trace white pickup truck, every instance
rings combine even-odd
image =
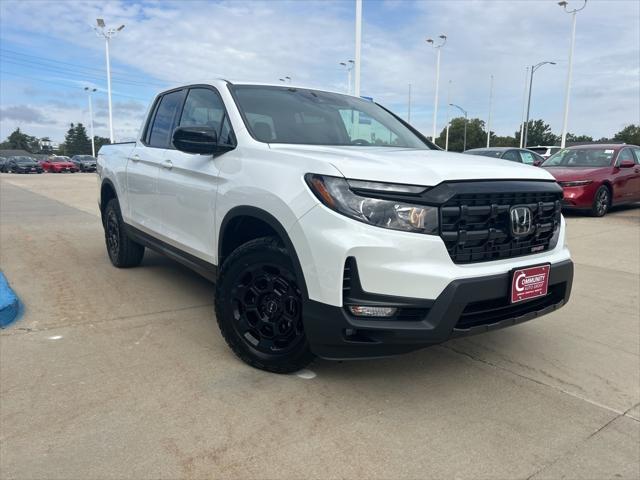
[[[330,359],[370,358],[406,352],[457,337],[512,325],[554,311],[569,300],[574,268],[565,241],[565,223],[560,211],[562,189],[545,170],[525,165],[441,151],[410,125],[375,102],[347,95],[290,86],[263,85],[216,80],[208,84],[188,85],[163,92],[154,99],[136,142],[103,146],[98,154],[99,198],[109,259],[118,268],[139,266],[146,246],[178,260],[216,283],[215,306],[217,321],[227,343],[242,360],[255,367],[281,373],[299,370],[317,356]]]

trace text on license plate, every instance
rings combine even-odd
[[[531,267],[517,270],[513,272],[511,288],[511,303],[515,303],[547,295],[548,291],[550,265],[543,265],[541,266]]]

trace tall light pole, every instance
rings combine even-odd
[[[362,0],[355,0],[356,2],[355,34],[355,63],[354,67],[355,69],[354,94],[358,97],[360,96],[361,68],[361,48],[362,26]]]
[[[491,125],[492,104],[493,98],[493,89],[494,77],[495,76],[491,75],[490,82],[489,106],[489,110],[487,126],[487,140],[486,147],[488,148],[490,147]]]
[[[348,83],[348,87],[347,91],[350,96],[352,92],[352,75],[351,73],[354,67],[354,60],[349,60],[345,62],[340,62],[340,65],[345,67],[347,71]]]
[[[112,110],[111,85],[110,56],[109,44],[111,38],[124,29],[125,25],[123,24],[116,28],[107,28],[103,19],[99,18],[96,21],[96,26],[94,29],[98,36],[105,38],[106,59],[107,79],[108,101],[109,124],[110,138],[110,142],[114,143],[113,121]]]
[[[529,126],[528,124],[529,120],[531,99],[532,89],[533,76],[536,70],[542,66],[548,64],[555,65],[555,62],[548,61],[544,61],[532,66],[530,73],[530,78],[528,94],[528,100],[526,114],[526,118],[524,130],[524,135],[523,148],[527,148],[528,132]]]
[[[447,36],[443,34],[439,35],[440,43],[436,43],[433,39],[429,38],[426,41],[434,47],[437,51],[436,70],[435,100],[434,101],[433,127],[432,142],[435,143],[435,139],[437,130],[437,114],[438,106],[439,84],[440,65],[441,49],[445,44],[447,40]]]
[[[447,122],[445,140],[445,151],[448,151],[449,141],[450,119],[450,99],[451,87],[452,81],[450,80],[448,81],[447,98]]]
[[[524,87],[522,101],[522,108],[521,121],[520,134],[519,147],[523,149],[523,137],[525,121],[525,115],[527,96],[527,87],[529,76],[529,66],[527,66],[525,72],[524,83]]]
[[[467,111],[465,110],[461,107],[455,104],[450,103],[449,105],[459,109],[464,115],[464,130],[463,149],[463,153],[466,149],[467,131],[467,123],[468,123],[467,119],[468,115],[467,116]]]
[[[407,122],[410,123],[411,119],[411,102],[412,100],[411,96],[412,90],[412,85],[410,82],[408,85],[408,103],[407,118]]]
[[[89,107],[90,125],[90,131],[92,151],[92,155],[94,158],[96,154],[95,150],[94,129],[93,119],[92,100],[92,94],[98,89],[94,88],[85,87],[84,89],[88,96]]]
[[[572,63],[575,43],[576,21],[577,12],[583,10],[586,6],[587,0],[583,0],[583,5],[579,8],[571,10],[567,9],[568,2],[563,0],[557,3],[559,6],[563,7],[564,11],[572,15],[572,28],[571,39],[568,63],[568,70],[565,95],[565,100],[563,124],[561,143],[561,148],[565,148],[568,125],[568,121],[570,97],[570,93],[572,77],[572,70],[573,68]]]

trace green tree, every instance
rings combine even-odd
[[[485,125],[483,120],[476,118],[467,120],[467,134],[466,149],[477,148],[486,145],[486,132],[484,128]],[[451,120],[449,132],[449,151],[462,152],[464,144],[464,137],[465,117],[458,117]],[[445,147],[446,133],[446,128],[444,128],[437,139],[437,144],[442,147]]]
[[[628,144],[640,145],[640,125],[630,124],[614,135],[614,140],[622,141]]]
[[[69,156],[83,154],[91,154],[91,141],[87,135],[85,127],[80,123],[74,126],[73,122],[65,135],[65,140],[63,145],[61,148],[65,155]]]
[[[545,123],[541,118],[537,120],[529,120],[528,124],[527,145],[531,146],[542,145],[554,145],[558,144],[560,140],[558,136],[552,133],[549,125]],[[519,145],[520,139],[520,132],[518,129],[514,135]]]
[[[96,156],[102,146],[105,145],[110,144],[110,139],[105,137],[98,136],[94,136],[94,141],[96,154]]]
[[[570,143],[581,142],[593,142],[593,138],[591,136],[585,135],[576,135],[571,133],[567,133],[566,142]]]
[[[39,149],[38,139],[22,132],[19,127],[7,137],[5,141],[0,144],[0,148],[5,149],[16,149],[25,150],[31,153],[37,152]]]
[[[519,147],[519,140],[512,136],[494,136],[492,133],[491,142],[491,146],[496,147]]]

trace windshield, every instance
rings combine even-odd
[[[95,161],[95,158],[89,155],[78,155],[80,156],[75,156],[74,159],[75,160],[86,162],[89,161]]]
[[[286,87],[258,86],[241,85],[230,87],[249,131],[259,141],[269,143],[278,143],[345,146],[376,146],[427,149],[431,147],[391,114],[371,101],[334,93]]]
[[[496,158],[500,158],[503,152],[499,151],[491,150],[477,150],[475,151],[466,151],[465,153],[473,155],[482,156],[492,157]]]
[[[35,161],[31,158],[22,156],[24,157],[16,157],[13,159],[17,162],[15,163],[32,163]]]
[[[53,157],[50,161],[54,163],[59,163],[68,162],[70,161],[69,157],[63,156],[59,156],[57,157]]]
[[[613,149],[606,149],[591,148],[587,149],[565,149],[556,153],[543,163],[543,167],[585,167],[589,168],[604,167],[611,165],[615,150]]]

